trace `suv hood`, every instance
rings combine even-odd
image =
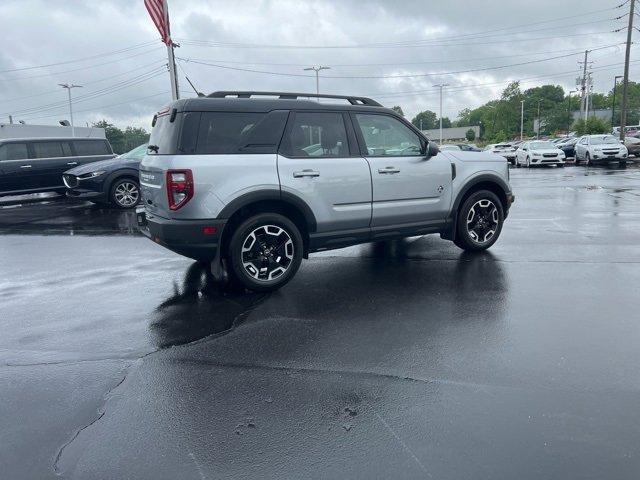
[[[466,151],[443,151],[438,154],[447,156],[452,157],[460,161],[467,162],[494,162],[505,163],[506,161],[505,157],[494,153],[489,151],[474,152]]]
[[[88,163],[75,167],[65,172],[76,176],[92,172],[98,170],[103,170],[110,172],[122,168],[138,168],[140,161],[139,159],[135,159],[120,157],[113,157],[115,158]]]

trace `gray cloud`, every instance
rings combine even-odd
[[[461,108],[475,107],[498,95],[508,80],[545,76],[522,83],[525,88],[545,83],[561,84],[566,90],[574,88],[579,56],[494,70],[446,75],[442,73],[524,62],[598,46],[624,42],[625,33],[584,33],[609,31],[624,25],[624,20],[609,20],[626,12],[626,8],[614,10],[617,1],[599,0],[556,2],[451,1],[445,2],[403,1],[246,1],[170,0],[173,37],[182,41],[176,53],[179,57],[237,68],[303,75],[302,65],[331,65],[325,76],[386,76],[432,73],[428,76],[404,78],[321,78],[321,91],[339,94],[366,94],[377,98],[386,105],[400,104],[409,117],[426,108],[437,110],[438,94],[431,85],[444,82],[451,85],[445,95],[444,114],[454,118]],[[8,112],[31,123],[52,123],[67,117],[66,92],[56,84],[68,81],[85,87],[74,90],[76,123],[80,124],[106,118],[122,126],[130,124],[148,127],[151,114],[169,100],[169,81],[165,68],[166,54],[141,0],[116,0],[97,2],[74,0],[5,0],[0,6],[4,47],[0,53],[0,71],[96,56],[85,61],[0,74],[0,121],[6,121]],[[181,90],[187,95],[193,95],[183,76],[185,71],[200,90],[237,89],[314,91],[314,77],[292,77],[219,68],[179,61]],[[614,77],[622,72],[622,66],[603,67],[623,62],[623,48],[593,51],[595,91],[609,91]],[[313,49],[263,48],[267,45],[343,45],[408,42],[431,38],[433,45],[386,48],[337,48]],[[139,46],[115,55],[97,55],[134,46]],[[252,48],[234,48],[227,44],[253,44]],[[576,16],[553,23],[538,22],[569,16]],[[564,36],[524,42],[520,39],[556,36]],[[489,32],[481,37],[463,37],[477,32]],[[525,24],[521,29],[492,31]],[[585,16],[582,12],[611,9]],[[632,79],[639,69],[633,63]],[[187,40],[210,42],[196,45]],[[522,29],[538,31],[517,34]]]

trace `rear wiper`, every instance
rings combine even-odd
[[[150,150],[156,153],[158,153],[159,149],[160,148],[156,145],[148,145],[148,150]]]

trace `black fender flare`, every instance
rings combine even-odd
[[[452,204],[451,213],[447,221],[447,227],[441,234],[442,238],[451,240],[455,239],[458,214],[461,202],[474,187],[482,183],[492,183],[496,185],[502,190],[504,198],[500,198],[503,202],[503,209],[506,218],[509,207],[507,199],[511,193],[511,189],[507,183],[499,176],[491,173],[483,173],[472,178],[465,183],[456,196]]]
[[[227,219],[243,207],[261,201],[269,201],[267,200],[282,202],[289,204],[301,212],[307,224],[307,228],[309,233],[315,232],[317,228],[317,222],[312,210],[306,202],[299,197],[291,193],[282,191],[278,189],[263,189],[246,193],[236,198],[227,204],[220,212],[217,217],[219,219]]]

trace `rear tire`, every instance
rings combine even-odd
[[[456,235],[454,242],[458,247],[466,251],[480,251],[488,249],[496,242],[500,234],[504,220],[503,204],[493,192],[486,190],[480,190],[470,195],[463,203],[458,212],[456,230]]]
[[[264,213],[250,217],[239,225],[234,231],[230,241],[227,253],[229,261],[229,272],[232,281],[241,285],[250,290],[261,292],[273,291],[280,288],[293,278],[302,261],[304,244],[299,230],[294,223],[284,216],[274,213]]]

